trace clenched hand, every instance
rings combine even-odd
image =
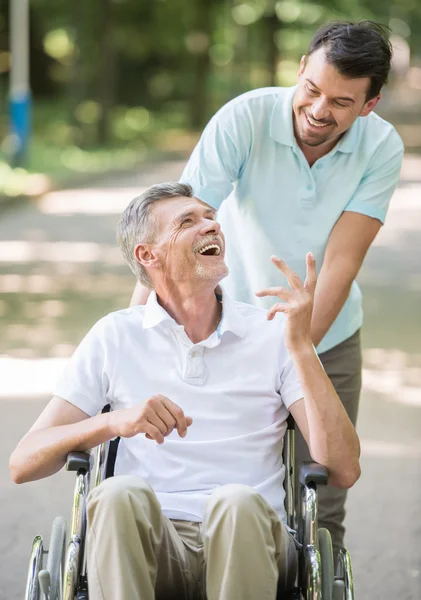
[[[140,405],[136,405],[128,409],[123,409],[110,413],[114,422],[115,436],[120,436],[124,438],[130,438],[140,433],[144,433],[148,439],[155,440],[158,444],[162,444],[167,436],[176,428],[180,437],[185,437],[188,428],[192,423],[192,418],[184,415],[183,410],[176,404],[164,395],[158,394],[150,398],[144,403]]]

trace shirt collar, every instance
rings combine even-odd
[[[288,88],[284,88],[284,92],[278,96],[273,109],[270,122],[270,136],[276,141],[284,145],[293,147],[296,144],[293,129],[292,108],[293,100],[297,86],[293,86]]]
[[[246,333],[246,320],[240,313],[235,302],[226,292],[222,290],[222,302],[223,308],[221,321],[218,327],[218,334],[220,338],[228,330],[238,337],[243,338]]]
[[[293,128],[292,108],[294,96],[298,85],[285,88],[285,93],[280,95],[276,101],[272,112],[270,124],[270,135],[275,141],[293,148],[296,144]],[[339,151],[343,153],[352,153],[355,149],[357,142],[360,116],[336,145],[333,152]]]
[[[336,144],[335,149],[343,153],[351,153],[355,150],[357,143],[359,124],[360,117],[359,116],[349,129],[343,136],[340,141]]]
[[[143,328],[148,329],[153,328],[164,322],[177,325],[175,321],[165,310],[158,302],[155,290],[150,292],[145,308],[143,322]]]
[[[239,337],[244,337],[246,333],[246,320],[239,312],[235,303],[224,290],[222,293],[222,304],[223,308],[221,321],[217,329],[219,339],[227,330]],[[157,299],[156,292],[152,291],[149,296],[145,307],[143,323],[143,329],[149,329],[155,327],[162,323],[171,326],[179,327],[175,320],[171,317],[159,303]]]

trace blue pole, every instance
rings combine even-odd
[[[16,166],[25,164],[31,132],[31,97],[29,77],[29,0],[10,0],[10,31],[12,63],[10,78],[10,93],[9,98],[10,120],[10,127],[13,141],[12,148],[12,164]]]
[[[26,162],[31,130],[31,93],[28,91],[26,92],[11,94],[10,101],[10,127],[13,138],[12,153],[12,165],[19,166]]]

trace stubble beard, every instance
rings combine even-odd
[[[306,135],[304,131],[304,125],[301,124],[294,113],[294,128],[296,137],[298,142],[304,145],[311,147],[316,147],[328,142],[331,140],[331,136],[328,134],[320,138],[318,136],[317,138]],[[300,110],[302,116],[307,124],[307,117],[304,109]]]
[[[298,129],[298,134],[299,140],[301,143],[311,147],[316,147],[325,143],[329,141],[331,136],[327,135],[319,138],[312,137],[307,135],[303,132],[299,130]]]
[[[220,265],[220,269],[218,271],[211,267],[207,268],[201,263],[197,262],[195,266],[195,273],[198,278],[202,280],[217,280],[219,281],[224,278],[228,275],[228,268],[224,263]]]
[[[198,280],[207,281],[213,280],[217,283],[228,275],[228,268],[224,261],[217,267],[210,265],[207,267],[196,259],[194,267],[194,275]],[[188,279],[192,269],[191,262],[185,257],[180,261],[179,261],[173,276],[174,279],[179,281]]]

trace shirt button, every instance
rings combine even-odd
[[[312,191],[312,186],[311,185],[307,185],[306,190],[308,191]]]

